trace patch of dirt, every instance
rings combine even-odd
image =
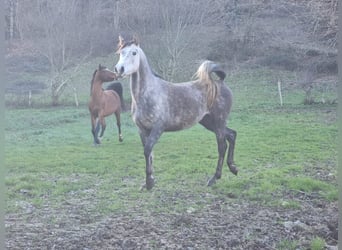
[[[38,209],[30,209],[20,214],[7,214],[5,223],[7,236],[6,245],[8,249],[81,249],[85,250],[96,249],[249,249],[279,249],[280,243],[297,241],[297,249],[309,249],[312,239],[319,237],[325,240],[328,249],[337,245],[338,223],[338,202],[328,203],[321,200],[312,201],[306,198],[300,200],[301,208],[297,209],[266,207],[254,203],[233,199],[218,199],[200,210],[189,209],[182,213],[156,213],[149,211],[137,209],[123,214],[114,214],[106,218],[89,211],[89,206],[95,206],[90,203],[63,203],[59,208],[45,207]]]

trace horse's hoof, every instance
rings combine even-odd
[[[119,142],[123,142],[123,138],[121,137],[119,137]]]
[[[155,185],[154,178],[152,175],[150,178],[146,178],[146,183],[145,183],[141,186],[140,191],[144,190],[146,188],[147,190],[151,190],[154,186]]]
[[[235,165],[230,165],[232,166],[229,166],[230,171],[235,175],[237,176],[238,172],[238,171]]]
[[[147,190],[151,190],[154,186],[155,182],[154,181],[154,177],[152,176],[148,178],[146,178],[146,188]]]
[[[207,186],[211,186],[215,184],[216,183],[216,179],[217,179],[215,175],[214,176],[210,178],[207,184]]]

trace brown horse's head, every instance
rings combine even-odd
[[[119,79],[118,78],[118,77],[115,73],[111,71],[106,67],[99,64],[99,65],[98,69],[95,70],[93,74],[92,81],[91,79],[90,95],[92,95],[93,86],[96,81],[98,84],[102,84],[104,82],[108,82]]]
[[[100,81],[105,82],[109,82],[115,80],[117,80],[117,76],[114,72],[110,71],[107,67],[103,66],[100,63],[99,66],[97,70],[96,70],[94,74],[94,79],[95,77],[98,78]]]

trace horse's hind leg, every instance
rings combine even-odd
[[[218,151],[219,156],[216,169],[214,176],[210,178],[207,184],[210,186],[214,184],[216,180],[221,178],[222,168],[223,163],[224,159],[227,149],[227,140],[229,143],[227,162],[228,166],[231,172],[236,175],[238,171],[237,170],[233,160],[234,156],[234,151],[236,135],[236,131],[233,130],[226,127],[224,121],[218,121],[212,118],[214,116],[206,115],[200,122],[205,128],[215,133],[217,141]],[[216,125],[221,124],[221,127]]]
[[[104,134],[105,128],[106,130],[106,125],[105,118],[104,117],[100,117],[99,120],[98,124],[101,124],[101,132],[100,137],[102,138]]]
[[[227,150],[227,146],[226,129],[224,120],[215,120],[213,116],[211,115],[206,115],[199,123],[207,129],[215,133],[217,142],[218,152],[219,157],[217,163],[216,171],[213,177],[210,178],[207,184],[209,186],[215,184],[216,180],[220,179],[221,178],[223,162],[224,162],[224,158]],[[218,125],[221,124],[220,126]]]
[[[228,155],[227,160],[227,164],[230,170],[233,174],[237,175],[238,171],[234,163],[234,151],[236,138],[237,134],[235,130],[229,129],[231,128],[226,127],[225,130],[225,136],[229,143]]]
[[[215,184],[216,180],[221,178],[223,162],[224,162],[224,159],[227,148],[227,144],[225,136],[225,134],[220,131],[217,131],[216,133],[215,131],[217,142],[219,156],[217,164],[216,171],[213,177],[210,178],[207,184],[209,186]]]
[[[115,112],[115,113],[117,124],[119,136],[119,141],[122,142],[123,140],[123,138],[121,132],[121,124],[120,115],[120,111],[119,111]]]

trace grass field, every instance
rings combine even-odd
[[[62,214],[66,204],[77,206],[79,216],[93,215],[92,220],[113,216],[131,211],[143,211],[143,213],[190,213],[206,209],[208,205],[218,200],[238,203],[243,202],[292,211],[301,209],[302,201],[299,197],[318,199],[325,203],[336,202],[338,196],[337,187],[337,138],[336,105],[303,105],[304,94],[299,91],[288,88],[284,90],[284,106],[280,107],[277,93],[277,89],[272,72],[258,70],[251,73],[242,73],[229,76],[227,80],[234,93],[234,106],[228,123],[238,134],[236,143],[235,160],[239,170],[238,177],[231,174],[225,164],[222,177],[213,187],[209,188],[205,184],[215,171],[217,156],[216,141],[214,135],[199,125],[185,131],[163,134],[159,142],[154,149],[154,158],[156,185],[152,191],[139,191],[145,179],[145,170],[143,152],[137,130],[128,112],[122,114],[122,130],[125,142],[119,143],[114,117],[107,118],[107,129],[100,147],[93,147],[90,129],[90,119],[86,106],[33,109],[10,109],[6,111],[5,149],[7,200],[7,216],[13,216],[25,221],[30,214],[47,209],[55,212],[46,220],[53,224],[62,219],[56,215],[58,211]],[[285,243],[279,239],[278,249]]]

